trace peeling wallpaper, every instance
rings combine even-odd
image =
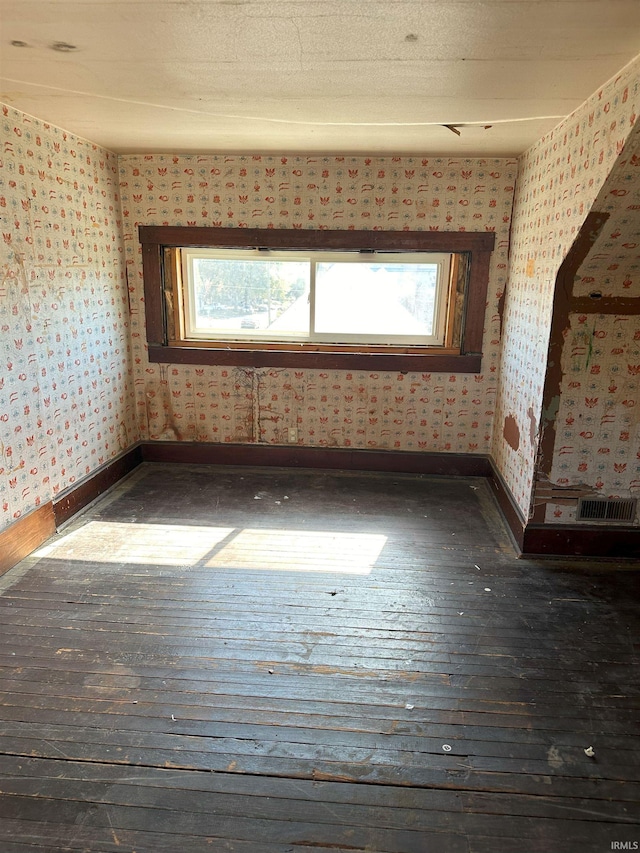
[[[640,490],[640,423],[636,409],[638,402],[638,375],[640,371],[640,318],[616,315],[591,315],[587,317],[573,314],[563,356],[563,381],[557,421],[556,443],[550,483],[563,487],[586,485],[596,493],[609,497],[627,497]],[[546,507],[546,522],[570,522],[575,520],[576,502],[556,503],[552,501]]]
[[[136,402],[139,432],[147,438],[189,441],[286,443],[288,427],[296,428],[300,445],[473,453],[487,453],[491,446],[500,347],[498,301],[506,283],[508,238],[516,172],[516,161],[399,157],[315,157],[152,155],[120,157],[120,177],[132,310],[132,336],[136,375]],[[140,246],[137,237],[137,224],[271,227],[496,231],[496,248],[492,256],[481,375],[264,369],[149,364],[146,358]]]
[[[620,153],[635,121],[640,103],[640,61],[636,60],[597,92],[574,113],[523,155],[519,161],[518,184],[514,205],[509,278],[506,301],[500,387],[492,452],[496,464],[525,518],[529,517],[538,442],[538,431],[543,395],[556,273]],[[505,440],[501,426],[509,416],[514,418],[524,439],[516,450]],[[583,398],[578,404],[576,417],[587,409]],[[608,375],[610,368],[607,363],[601,376]],[[582,456],[575,466],[585,464]],[[550,520],[567,520],[553,516]]]
[[[2,147],[0,154],[0,222],[2,234],[0,297],[0,529],[52,498],[136,441],[127,308],[116,155],[6,106],[0,120]]]
[[[640,101],[640,62],[635,61],[517,161],[403,157],[306,157],[183,155],[116,155],[6,106],[1,117],[0,202],[2,281],[0,285],[0,529],[61,492],[140,439],[285,444],[292,426],[301,445],[491,454],[525,518],[530,514],[556,273],[590,209],[608,211],[611,217],[581,269],[575,293],[586,296],[595,289],[620,298],[639,295],[640,133],[630,137]],[[367,229],[494,230],[496,234],[485,319],[483,366],[480,375],[275,369],[150,364],[146,358],[141,260],[137,224]],[[564,375],[550,488],[572,486],[625,496],[640,488],[640,433],[636,411],[640,365],[640,323],[635,315],[572,315],[563,356]],[[576,503],[546,500],[546,521],[572,521]],[[507,287],[501,338],[500,301]]]
[[[632,497],[640,491],[640,420],[637,407],[640,403],[640,316],[621,313],[617,314],[572,314],[563,349],[562,368],[563,377],[556,426],[556,442],[550,480],[556,486],[585,488],[605,497]],[[639,297],[640,290],[640,124],[635,124],[624,148],[593,206],[595,210],[609,213],[609,218],[578,272],[573,294],[587,296],[594,291],[618,298]],[[545,520],[550,523],[575,521],[576,502],[557,503],[550,501],[545,508]]]

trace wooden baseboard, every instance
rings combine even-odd
[[[0,576],[39,546],[62,524],[133,470],[143,461],[269,467],[292,467],[454,476],[474,476],[487,477],[517,548],[523,556],[562,556],[616,559],[640,559],[640,528],[542,524],[526,522],[503,479],[490,458],[484,455],[360,450],[356,449],[175,442],[144,442],[132,448],[50,502],[20,519],[0,533]]]
[[[0,576],[6,572],[36,549],[48,538],[55,533],[56,527],[52,501],[48,502],[16,521],[0,533]]]
[[[491,474],[489,480],[490,486],[510,532],[514,543],[518,551],[523,552],[524,546],[524,533],[527,525],[523,516],[510,491],[496,467],[492,459],[491,462]]]
[[[526,522],[503,479],[492,461],[490,484],[515,545],[523,557],[581,557],[611,559],[640,559],[640,528],[587,525],[567,525]]]
[[[56,525],[59,526],[98,497],[113,485],[137,467],[143,461],[142,448],[137,445],[95,471],[82,481],[58,496],[53,502],[53,508]]]
[[[584,525],[538,524],[528,524],[524,532],[522,552],[526,556],[554,556],[581,557],[622,560],[640,560],[640,529],[629,527]]]
[[[462,476],[489,476],[491,471],[489,458],[483,455],[444,453],[422,453],[315,447],[173,442],[145,442],[142,446],[143,461],[250,466],[317,468],[329,469]]]

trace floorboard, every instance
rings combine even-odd
[[[579,853],[640,846],[640,702],[638,564],[517,559],[488,487],[482,479],[317,471],[144,464],[0,581],[0,851],[173,853],[209,851],[244,853],[426,853]]]

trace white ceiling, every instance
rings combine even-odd
[[[508,156],[520,154],[640,52],[640,0],[180,0],[0,0],[0,100],[118,152],[281,152]],[[57,41],[76,47],[68,53],[51,48]],[[463,125],[459,136],[441,125]]]

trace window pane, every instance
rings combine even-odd
[[[236,260],[192,257],[191,273],[193,289],[191,312],[191,331],[195,333],[215,333],[226,336],[238,334],[243,336],[270,333],[281,335],[309,335],[309,261],[295,261],[266,259]]]
[[[358,263],[319,262],[316,267],[315,331],[322,334],[334,334],[396,336],[430,336],[436,333],[436,296],[439,265],[435,263]]]

